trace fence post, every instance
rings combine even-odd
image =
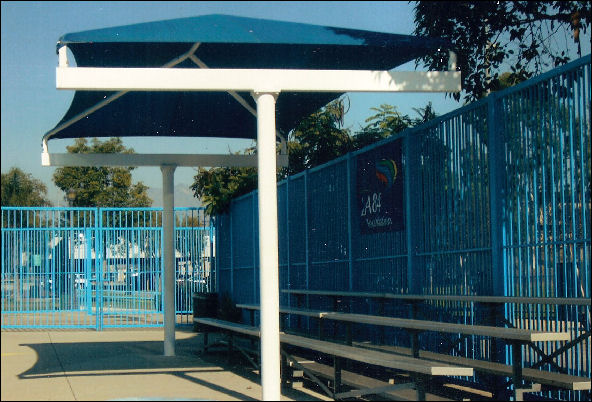
[[[290,237],[290,188],[290,176],[288,175],[285,183],[286,187],[285,206],[285,213],[286,221],[285,229],[286,247],[285,251],[286,255],[286,265],[287,267],[284,275],[286,275],[286,288],[291,288],[290,284],[291,272],[291,260]],[[288,303],[279,303],[282,304],[289,305],[290,296],[285,294],[286,295],[280,295],[280,298],[288,301]]]
[[[352,216],[353,212],[352,205],[353,207],[352,200],[353,195],[352,190],[355,186],[352,186],[352,173],[351,175],[352,165],[351,161],[352,159],[352,154],[350,151],[347,155],[346,173],[347,187],[347,204],[348,226],[348,290],[351,291],[353,290],[353,270],[354,266],[353,245],[353,233]]]
[[[233,242],[233,205],[234,201],[231,201],[229,215],[229,227],[230,235],[229,233],[230,247],[229,249],[230,253],[230,279],[229,277],[230,285],[230,289],[229,293],[234,299],[234,289],[233,285],[234,269],[234,254],[233,249],[234,251]]]
[[[506,195],[504,183],[505,163],[504,131],[498,125],[502,118],[500,109],[496,105],[499,98],[496,94],[490,94],[487,99],[487,139],[489,174],[489,193],[491,253],[491,294],[495,296],[507,296],[507,265],[504,255],[505,237],[504,206]],[[485,324],[504,327],[505,305],[492,305],[488,311],[483,311]],[[505,345],[498,340],[492,338],[490,346],[490,361],[507,364]],[[507,386],[498,378],[493,380],[494,397],[501,397]]]
[[[411,135],[416,131],[407,131],[404,138],[404,157],[405,163],[404,167],[405,209],[405,228],[407,247],[407,292],[410,294],[419,294],[421,290],[421,286],[422,277],[418,274],[418,270],[422,268],[419,263],[417,254],[419,250],[420,242],[419,236],[421,223],[419,214],[420,208],[416,207],[420,205],[421,199],[419,192],[420,185],[421,187],[419,164],[419,155],[418,136]]]
[[[91,315],[92,311],[92,251],[94,244],[91,244],[93,237],[91,229],[85,227],[85,238],[86,244],[85,251],[85,256],[84,277],[86,281],[84,286],[82,288],[84,292],[86,307],[87,314]],[[96,256],[96,250],[95,252],[95,258]]]
[[[309,290],[309,254],[309,226],[308,203],[308,169],[304,171],[304,202],[305,236],[305,289]],[[305,307],[309,307],[307,303]],[[305,297],[308,299],[308,296]]]
[[[259,295],[257,291],[257,283],[259,282],[259,278],[257,270],[257,253],[258,239],[256,231],[257,224],[258,205],[255,199],[255,194],[257,194],[257,189],[251,193],[250,199],[251,197],[252,225],[252,237],[251,235],[252,242],[251,247],[252,245],[252,279],[253,303],[259,303]],[[233,293],[234,301],[236,298]]]
[[[104,232],[102,229],[103,223],[103,210],[100,208],[96,208],[95,221],[96,234],[95,238],[97,242],[97,249],[95,257],[95,311],[96,327],[97,331],[102,330],[102,298],[103,276],[102,266],[103,262],[104,238],[103,240]]]
[[[309,203],[308,190],[308,181],[309,171],[307,168],[304,172],[304,214],[305,236],[305,289],[310,290],[309,272],[310,273],[309,267],[310,263],[309,248],[309,220],[308,207]],[[309,296],[305,295],[305,301],[304,308],[310,308],[309,300]],[[306,317],[306,330],[310,332],[310,317]]]
[[[488,107],[487,124],[489,176],[491,239],[491,250],[492,276],[491,291],[494,296],[504,296],[508,294],[506,289],[507,279],[506,264],[503,247],[505,246],[505,227],[504,222],[505,210],[504,206],[506,194],[504,183],[505,165],[505,157],[503,136],[504,134],[498,125],[501,120],[501,114],[496,105],[498,97],[494,93],[488,96]]]

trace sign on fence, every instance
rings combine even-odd
[[[404,178],[402,166],[402,140],[396,140],[383,145],[365,153],[358,155],[357,166],[357,196],[360,221],[360,234],[369,234],[404,230],[405,225],[404,206],[403,202],[404,196]]]

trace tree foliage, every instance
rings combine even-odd
[[[342,100],[337,100],[302,120],[298,126],[289,134],[288,139],[289,166],[278,170],[277,180],[281,180],[290,175],[321,164],[333,159],[351,150],[353,145],[348,130],[341,128],[344,114],[344,109]],[[199,198],[205,206],[208,214],[213,215],[227,212],[232,199],[248,193],[257,188],[257,168],[247,168],[225,167],[208,169],[199,168],[191,187],[195,197]],[[244,153],[251,154],[256,152],[256,148],[249,148]]]
[[[56,186],[67,194],[73,190],[75,197],[72,201],[72,205],[78,207],[151,207],[152,201],[147,194],[148,187],[141,182],[132,185],[131,167],[66,167],[56,169],[53,178]],[[68,153],[134,153],[133,149],[129,149],[124,146],[120,138],[111,138],[102,142],[94,137],[90,146],[86,138],[77,138],[73,145],[67,147]]]
[[[576,52],[581,56],[580,32],[586,32],[590,23],[590,2],[583,1],[417,1],[414,9],[415,13],[416,35],[445,38],[451,41],[457,54],[457,69],[461,70],[462,88],[466,93],[465,100],[470,101],[482,98],[490,91],[499,89],[499,75],[503,72],[509,72],[505,82],[514,83],[523,81],[550,68],[556,67],[569,61],[572,53]],[[447,70],[448,55],[442,51],[418,59],[418,63],[433,70]],[[458,101],[461,95],[456,92],[453,96]]]
[[[346,113],[343,98],[330,103],[301,121],[288,137],[289,166],[278,170],[277,180],[281,180],[289,176],[325,163],[349,152],[356,150],[404,130],[409,127],[430,120],[436,116],[430,103],[424,108],[414,109],[421,116],[415,120],[397,111],[396,107],[384,104],[377,108],[371,108],[374,114],[366,120],[367,125],[353,135],[348,128],[343,128],[343,120]],[[227,212],[232,199],[257,189],[257,168],[216,168],[208,169],[200,168],[194,178],[194,182],[191,187],[195,195],[206,207],[208,213],[213,215]],[[245,153],[254,153],[256,149],[250,148]]]
[[[354,139],[354,149],[359,149],[395,134],[413,125],[412,119],[408,116],[400,113],[394,105],[383,104],[378,107],[374,107],[370,110],[376,113],[368,118],[364,121],[368,123],[361,131],[355,134]]]
[[[330,103],[302,120],[290,134],[288,138],[289,166],[280,170],[280,177],[284,178],[288,176],[322,164],[334,159],[354,149],[354,145],[349,130],[342,127],[345,113],[343,100],[339,99]]]
[[[254,168],[246,168],[229,167],[225,168],[213,168],[211,169],[199,168],[197,173],[194,177],[194,182],[191,187],[195,197],[199,198],[206,207],[206,212],[211,215],[222,213],[227,211],[233,198],[238,197],[251,191],[257,187],[257,170]]]
[[[42,206],[51,206],[50,201],[46,198],[47,188],[43,182],[35,178],[30,174],[25,172],[18,168],[14,167],[7,173],[1,173],[1,206],[17,206],[21,207]]]

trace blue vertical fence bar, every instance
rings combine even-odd
[[[282,230],[278,231],[279,253],[279,286],[284,289],[288,287],[288,283],[290,276],[289,267],[290,263],[289,258],[290,254],[290,250],[288,238],[289,232],[289,221],[288,217],[289,205],[289,180],[285,180],[278,184],[278,205],[284,205],[285,208],[278,209],[278,225]],[[282,305],[286,305],[286,295],[280,294],[280,302]],[[255,278],[254,280],[255,284],[257,281]],[[252,208],[253,212],[256,208]]]
[[[2,207],[2,328],[94,328],[96,324],[94,316],[89,314],[88,299],[85,295],[90,283],[86,266],[88,247],[94,240],[88,235],[85,229],[86,222],[93,221],[97,210],[86,208],[20,208]]]
[[[417,225],[421,228],[418,256],[421,258],[418,271],[424,270],[417,280],[422,284],[419,293],[468,295],[479,294],[490,294],[491,272],[484,269],[491,254],[489,239],[488,161],[486,157],[486,127],[487,105],[481,101],[411,130],[410,134],[422,139],[416,150],[419,169],[410,179],[419,184],[420,199],[412,204],[417,206],[415,213],[421,216]],[[473,324],[481,319],[481,313],[471,305],[450,302],[432,306],[426,314],[432,318]],[[460,349],[464,355],[479,358],[487,358],[486,340],[475,337],[463,341]],[[440,340],[430,337],[424,341],[438,351],[443,347]]]
[[[177,323],[192,324],[193,304],[193,293],[209,293],[215,291],[215,273],[213,267],[213,257],[211,244],[214,240],[212,226],[210,219],[203,208],[175,208],[175,231],[176,291],[175,301],[176,305]]]
[[[404,292],[461,295],[492,295],[590,298],[590,245],[591,189],[590,124],[591,96],[590,55],[404,132],[321,166],[295,175],[279,184],[281,285],[293,289],[307,289]],[[590,306],[506,305],[493,317],[479,306],[471,304],[433,302],[422,312],[426,318],[464,323],[507,322],[516,327],[570,331],[573,339],[584,337],[583,341],[554,359],[563,372],[590,377]],[[406,228],[382,233],[362,232],[358,208],[357,177],[361,165],[379,150],[401,140],[406,142],[404,149]],[[251,217],[258,212],[245,209],[251,193],[234,201],[230,214],[217,217],[220,239],[231,239],[231,243],[219,246],[231,255],[219,258],[221,287],[225,286],[237,301],[245,300],[245,286],[250,289],[257,286],[257,276],[250,274],[248,283],[222,285],[227,271],[240,267],[257,272],[257,262],[245,261],[244,248],[252,249],[252,239],[239,235],[251,229]],[[456,338],[451,335],[448,340],[461,342],[455,353],[478,359],[506,361],[512,350],[485,337]],[[406,333],[393,330],[385,337],[381,337],[378,330],[356,326],[354,337],[359,340],[384,341],[391,344],[407,346]],[[377,313],[377,303],[369,299],[353,301],[348,306],[358,313]],[[538,394],[553,399],[586,400],[584,392],[555,391]],[[433,351],[442,351],[444,342],[436,337],[426,337],[421,343]],[[305,301],[310,308],[329,306],[326,298],[310,297]],[[381,313],[402,314],[408,311],[394,302]],[[529,348],[524,348],[524,365],[529,366],[538,356]],[[544,343],[544,353],[551,353],[559,348],[560,344]],[[290,297],[284,302],[295,306],[296,298]],[[302,320],[291,319],[290,325],[302,325]],[[542,369],[555,370],[552,364]]]
[[[405,193],[405,227],[407,251],[407,284],[406,289],[402,289],[403,293],[417,294],[423,291],[419,277],[426,277],[420,273],[426,268],[420,266],[418,257],[421,225],[420,209],[411,206],[420,205],[420,197],[421,193],[418,183],[420,183],[420,158],[419,137],[413,133],[407,132],[407,135],[403,136],[405,161],[403,168],[404,169]]]
[[[162,241],[161,210],[154,208],[99,208],[101,223],[99,236],[102,240],[102,274],[96,285],[100,288],[101,316],[101,324],[103,328],[163,326],[162,289]]]
[[[162,236],[161,216],[162,210],[158,208],[66,208],[2,207],[2,328],[81,328],[142,327],[163,325],[161,240]],[[192,293],[216,291],[214,245],[215,231],[203,208],[176,208],[176,282],[177,324],[192,324]]]
[[[216,229],[216,245],[217,281],[218,285],[217,288],[220,293],[227,293],[231,294],[231,281],[232,253],[233,247],[231,233],[231,214],[217,216],[215,221]]]
[[[506,228],[508,239],[503,252],[507,261],[507,289],[510,295],[526,296],[590,298],[590,234],[589,230],[590,200],[590,59],[589,56],[506,91],[497,101],[505,112],[506,151],[504,157],[508,190],[506,200]],[[517,327],[541,329],[550,327],[570,332],[574,340],[590,331],[590,312],[587,306],[527,306],[522,309],[511,308],[507,318]],[[556,364],[568,373],[584,376],[590,376],[590,343],[588,338],[554,360]],[[558,394],[561,399],[579,399],[579,393],[567,391]],[[524,355],[527,362],[537,356],[530,350]],[[550,349],[555,349],[560,345],[553,345]]]
[[[505,180],[504,145],[507,139],[503,128],[504,120],[500,117],[504,115],[497,101],[498,95],[494,93],[487,96],[487,153],[489,188],[490,243],[491,247],[491,283],[490,294],[496,296],[508,296],[507,282],[507,262],[505,258],[504,248],[506,244],[506,216],[505,207],[507,190]],[[511,350],[512,346],[506,347],[500,340],[493,338],[489,346],[489,351],[484,351],[485,355],[489,354],[489,360],[496,362],[507,364],[511,361]],[[490,310],[485,312],[483,324],[503,327],[508,313],[506,305],[490,306]],[[493,389],[502,390],[506,388],[503,384],[506,379],[498,377],[490,380]],[[499,399],[502,395],[496,395]]]
[[[257,202],[255,193],[251,193],[233,201],[232,209],[234,213],[232,221],[232,240],[233,244],[242,244],[240,248],[232,247],[232,274],[233,294],[236,302],[251,303],[258,301],[258,293],[256,290],[255,283],[258,278],[255,266],[256,262],[255,257],[258,252],[258,245],[255,245],[257,237],[253,236],[257,221],[254,212],[254,206]]]

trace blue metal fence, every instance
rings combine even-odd
[[[590,298],[590,235],[591,199],[590,116],[591,104],[590,55],[579,60],[457,110],[374,145],[288,178],[278,184],[280,288],[285,289],[315,289],[463,295],[492,295]],[[230,214],[217,217],[218,255],[219,292],[229,292],[237,303],[258,302],[257,191],[233,200]],[[400,223],[404,230],[362,231],[356,176],[370,154],[398,142],[404,153],[398,173],[404,177],[404,213]],[[525,328],[566,330],[580,343],[555,358],[556,366],[565,372],[590,377],[590,306],[550,306],[508,306],[504,314],[509,325]],[[485,318],[479,306],[460,303],[432,303],[425,316],[446,321],[479,322]],[[407,346],[407,334],[392,330],[388,334],[358,324],[354,336],[359,340],[372,340]],[[459,351],[469,357],[492,360],[488,337],[471,337],[461,341]],[[351,301],[351,310],[364,313],[378,312],[379,305],[371,300]],[[422,345],[437,352],[443,347],[441,338],[424,335]],[[547,395],[564,399],[581,399],[581,393],[568,391]],[[330,307],[322,297],[308,297],[310,308]],[[383,314],[406,314],[402,304],[393,302]],[[530,348],[524,352],[526,367],[536,354]],[[545,345],[545,354],[558,349],[560,345]],[[285,294],[280,295],[282,305],[294,302]],[[305,320],[310,331],[316,322]]]
[[[30,208],[2,207],[2,328],[95,328],[163,326],[162,228],[161,223],[162,208]],[[216,289],[213,252],[214,230],[202,208],[175,208],[176,296],[177,323],[192,323],[192,292],[209,292]]]

